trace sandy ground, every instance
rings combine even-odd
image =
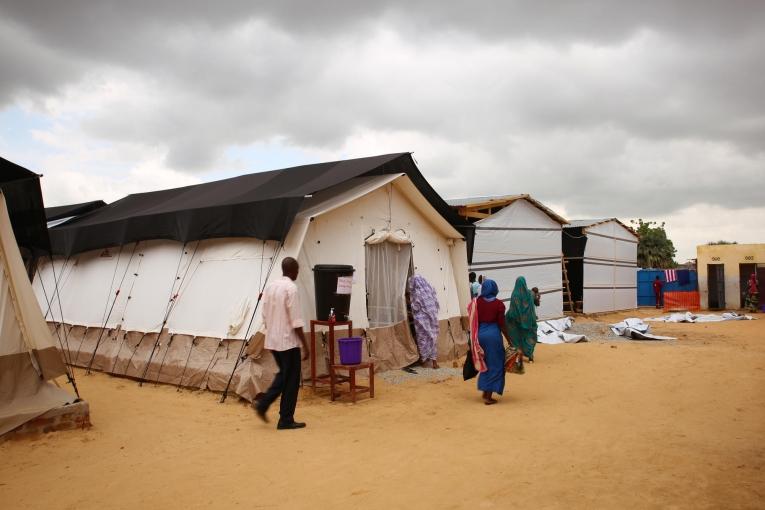
[[[454,378],[440,382],[417,381],[395,385],[379,382],[378,398],[355,404],[335,403],[303,391],[298,414],[310,427],[301,431],[279,431],[258,421],[249,407],[232,400],[221,406],[213,393],[178,392],[169,386],[139,388],[135,382],[101,375],[79,377],[83,395],[90,401],[94,426],[91,430],[54,433],[33,441],[12,441],[0,445],[0,509],[47,508],[72,509],[141,508],[679,508],[764,508],[765,500],[765,319],[755,321],[708,324],[653,325],[654,332],[679,336],[677,341],[664,343],[616,341],[538,347],[537,361],[523,376],[508,375],[508,388],[499,405],[483,406],[474,383]],[[628,316],[623,314],[599,318],[608,322]]]

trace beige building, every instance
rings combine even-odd
[[[765,287],[765,243],[759,244],[701,245],[697,247],[697,263],[700,298],[702,308],[716,309],[736,309],[743,308],[746,290],[746,284],[751,274],[757,271],[761,301]]]

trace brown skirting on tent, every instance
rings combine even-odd
[[[171,336],[166,329],[161,334],[85,327],[66,325],[73,365],[86,368],[92,359],[91,369],[108,373],[113,375],[147,381],[223,392],[244,341],[175,334]],[[233,378],[231,388],[237,395],[251,401],[260,393],[264,392],[270,384],[277,370],[273,356],[262,351],[254,352],[240,363]]]
[[[49,347],[39,350],[33,350],[32,352],[42,372],[43,378],[47,380],[50,380],[66,374],[66,368],[62,360],[60,351],[55,347]]]
[[[381,328],[372,328],[367,331],[371,341],[372,357],[375,362],[375,367],[379,371],[402,368],[419,360],[419,355],[415,341],[406,322],[402,322],[393,326]],[[461,317],[454,317],[439,321],[439,336],[437,340],[437,356],[439,361],[447,361],[459,358],[467,352],[467,336]]]
[[[74,400],[75,396],[42,379],[32,363],[29,352],[23,352],[0,356],[0,435],[12,430],[29,420],[53,408]]]
[[[92,359],[91,369],[118,376],[191,388],[223,391],[233,368],[242,345],[242,340],[235,340],[177,334],[171,335],[165,329],[161,334],[65,325],[73,365],[86,368]],[[377,371],[397,369],[410,365],[420,358],[407,321],[388,327],[352,330],[353,336],[363,337],[362,359],[373,359]],[[230,390],[241,397],[251,401],[268,388],[278,369],[272,355],[264,349],[264,338],[261,332],[253,336],[245,353],[247,357],[237,368]],[[439,321],[438,361],[453,360],[467,353],[466,321],[462,316]],[[327,373],[328,350],[326,329],[317,332],[316,360],[318,373]],[[334,341],[348,336],[347,329],[337,328]],[[303,377],[309,377],[310,364],[303,362]],[[336,362],[339,362],[339,347],[335,344]]]

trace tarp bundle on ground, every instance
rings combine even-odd
[[[466,279],[468,248],[472,227],[464,225],[424,180],[409,154],[396,154],[254,174],[197,186],[133,195],[50,229],[55,251],[64,255],[54,260],[65,324],[76,365],[88,365],[114,374],[222,391],[233,368],[242,342],[251,338],[247,359],[236,371],[231,390],[250,400],[270,383],[276,368],[270,356],[262,354],[261,313],[253,315],[258,295],[267,282],[281,276],[280,261],[288,255],[297,258],[302,266],[298,282],[305,321],[316,318],[313,267],[320,264],[347,264],[355,268],[349,317],[354,321],[354,334],[366,334],[366,349],[380,369],[401,368],[419,358],[406,318],[404,287],[409,270],[424,276],[438,292],[440,333],[437,350],[442,361],[462,355],[467,350],[463,324],[469,293]],[[390,284],[401,297],[387,320],[371,316],[366,304]],[[34,285],[43,306],[55,287],[51,264],[44,264]],[[326,350],[320,344],[317,356],[321,371]],[[377,267],[392,256],[399,262],[394,266]],[[384,232],[391,233],[384,242],[369,244]],[[49,321],[63,322],[50,310]]]
[[[748,315],[740,315],[735,312],[726,312],[719,315],[713,314],[694,314],[690,312],[685,312],[683,313],[675,313],[662,317],[648,318],[644,321],[651,322],[686,323],[718,322],[740,320],[753,320],[754,318]]]
[[[12,229],[4,194],[0,191],[0,436],[51,409],[74,401],[76,397],[47,381],[66,374],[66,369],[43,317],[28,278]]]
[[[457,199],[448,201],[460,216],[475,222],[476,234],[470,270],[496,281],[499,288],[498,299],[509,301],[517,277],[524,276],[529,288],[537,287],[542,295],[537,313],[540,318],[555,318],[563,315],[563,299],[561,231],[566,220],[528,195],[516,195]]]
[[[564,317],[564,318],[542,321],[538,321],[537,338],[539,343],[550,344],[575,343],[587,340],[586,336],[581,334],[573,334],[564,332],[572,327],[573,321],[572,317]]]
[[[655,335],[650,333],[650,326],[638,318],[628,318],[618,323],[610,325],[611,330],[615,335],[628,338],[635,340],[674,340],[674,337],[663,336]]]

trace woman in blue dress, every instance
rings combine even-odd
[[[510,342],[505,321],[505,307],[502,301],[497,299],[498,289],[497,285],[492,279],[485,279],[482,285],[480,295],[475,302],[478,327],[478,342],[483,351],[484,360],[487,370],[479,374],[478,381],[478,389],[483,392],[482,396],[486,405],[491,405],[498,402],[492,397],[492,393],[503,394],[505,382],[505,346],[503,340],[503,335]]]

